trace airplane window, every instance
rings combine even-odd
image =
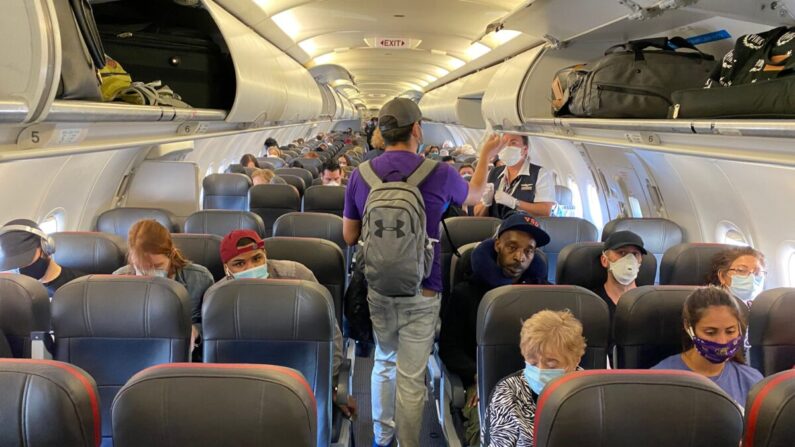
[[[64,216],[64,209],[59,209],[51,212],[41,221],[39,222],[39,226],[44,233],[51,234],[57,232],[61,229]]]
[[[737,246],[750,246],[749,240],[742,231],[734,224],[727,221],[723,221],[719,223],[717,230],[717,238],[718,242]]]
[[[223,173],[224,171],[224,167],[228,165],[227,161],[226,160],[222,160],[218,167],[217,172],[218,173]]]
[[[589,213],[591,222],[599,228],[603,228],[604,224],[600,201],[595,185],[589,184],[587,188],[587,193]]]
[[[790,253],[787,267],[788,275],[788,282],[790,287],[795,286],[795,251]]]
[[[571,190],[572,194],[572,203],[574,208],[571,214],[575,217],[582,218],[583,216],[583,207],[582,198],[580,192],[579,187],[577,183],[573,178],[569,177],[567,180],[567,187]]]
[[[639,218],[643,217],[642,210],[640,206],[640,204],[636,197],[632,196],[629,196],[628,198],[630,209],[633,218],[634,217]]]
[[[206,171],[205,176],[209,176],[209,175],[214,173],[214,168],[213,163],[210,163]]]

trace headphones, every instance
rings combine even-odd
[[[55,242],[53,238],[39,229],[25,225],[8,225],[0,228],[0,236],[8,233],[17,231],[29,233],[39,237],[41,242],[41,248],[44,255],[51,256],[55,253]]]

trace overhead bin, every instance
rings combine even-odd
[[[498,70],[500,66],[494,66],[473,74],[462,79],[462,85],[458,92],[455,108],[457,123],[465,127],[471,128],[482,129],[486,128],[486,123],[483,118],[482,109],[482,100],[486,90],[491,80]]]
[[[523,125],[519,110],[519,104],[526,101],[524,87],[527,76],[533,64],[544,51],[544,46],[538,46],[504,62],[494,74],[491,79],[482,100],[482,106],[483,118],[494,127],[515,128]],[[538,100],[546,101],[546,98],[532,98]]]

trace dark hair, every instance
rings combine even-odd
[[[411,124],[403,127],[395,127],[385,131],[381,129],[381,134],[386,146],[389,146],[410,141],[411,133],[413,129],[414,123]],[[397,123],[396,119],[390,116],[388,116],[383,118],[379,124],[380,125],[391,127],[395,126]]]
[[[252,154],[246,154],[241,157],[240,163],[243,167],[247,167],[248,162],[253,162],[255,168],[260,168],[257,158]]]
[[[452,156],[448,155],[441,158],[441,161],[444,162],[455,161],[455,158]]]
[[[466,163],[459,166],[458,170],[459,174],[461,170],[465,168],[470,168],[474,170],[474,166],[471,164]]]
[[[717,253],[712,260],[711,271],[708,277],[708,283],[717,286],[721,286],[720,275],[728,271],[734,261],[738,258],[744,256],[753,256],[757,258],[764,267],[766,263],[764,254],[757,250],[751,247],[732,247]]]
[[[264,144],[266,147],[275,146],[279,146],[277,142],[274,138],[270,137],[266,139]]]
[[[333,171],[341,170],[341,167],[337,161],[333,159],[330,159],[330,160],[323,164],[322,167],[321,172],[328,171],[334,172]]]
[[[526,135],[520,135],[522,141],[525,146],[529,146],[529,137]]]
[[[690,327],[695,331],[696,324],[702,319],[708,308],[714,306],[718,307],[723,306],[728,307],[732,313],[737,318],[740,328],[740,336],[744,337],[746,333],[747,323],[736,299],[726,291],[720,288],[712,286],[695,289],[687,298],[684,304],[682,314],[682,319],[685,326]],[[745,365],[745,354],[742,348],[737,351],[732,360]],[[693,340],[685,333],[683,337],[683,346],[685,352],[693,347]]]

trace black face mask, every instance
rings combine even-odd
[[[28,276],[37,280],[40,280],[45,274],[49,266],[50,261],[49,257],[41,256],[35,261],[30,265],[18,269],[19,273]]]

